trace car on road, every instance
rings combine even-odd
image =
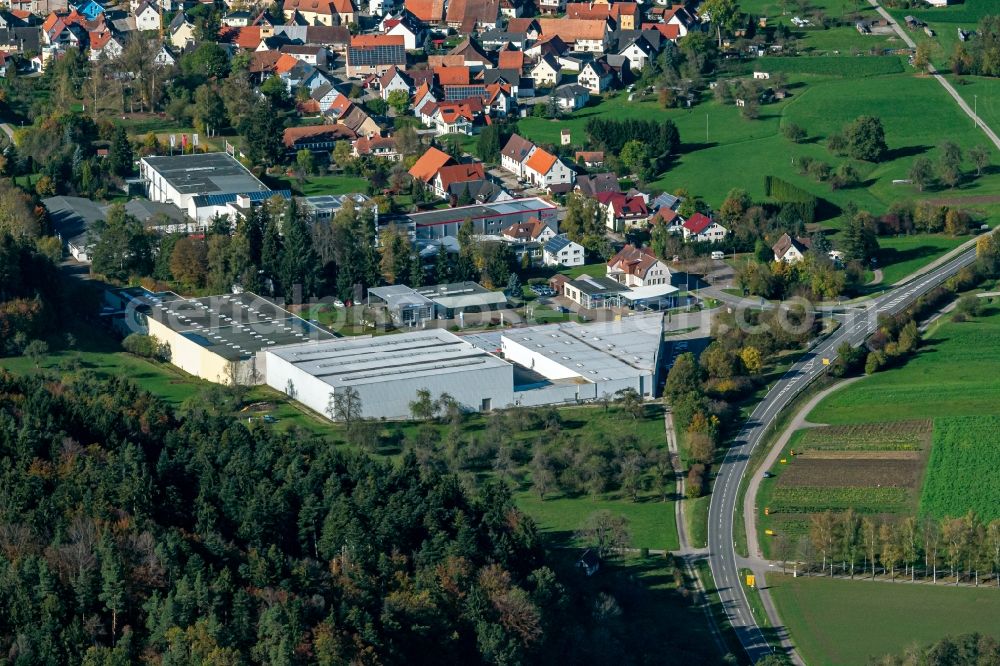
[[[763,473],[763,477],[766,478],[774,478],[775,476],[774,474],[768,471],[766,471]]]

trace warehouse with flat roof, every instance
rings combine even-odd
[[[583,324],[568,322],[507,330],[500,335],[500,345],[504,359],[516,364],[520,371],[516,376],[514,391],[514,405],[533,405],[592,400],[631,388],[645,398],[656,397],[661,379],[661,355],[664,339],[664,317],[658,314],[628,316],[614,321]]]
[[[329,408],[338,392],[355,391],[360,401],[360,413],[362,417],[402,419],[411,416],[410,403],[416,399],[417,391],[427,389],[435,400],[448,393],[468,411],[488,411],[513,404],[513,370],[512,365],[444,330],[430,329],[372,338],[348,338],[265,349],[266,381],[268,385],[286,394],[317,412],[333,418]]]
[[[251,384],[262,383],[266,371],[260,351],[282,345],[334,339],[332,334],[287,311],[270,301],[249,292],[189,299],[172,292],[149,292],[143,288],[111,291],[105,299],[130,332],[147,334],[170,346],[170,362],[184,371],[208,381],[229,384],[235,372],[239,383]]]
[[[526,222],[535,217],[554,229],[558,226],[557,217],[558,209],[555,204],[540,197],[527,198],[488,204],[480,204],[406,214],[380,220],[380,224],[396,224],[410,231],[417,240],[429,240],[438,239],[448,236],[457,236],[460,227],[467,219],[472,220],[476,235],[500,235],[502,231],[513,224]]]
[[[291,194],[286,190],[272,191],[237,160],[226,152],[163,156],[147,156],[140,160],[140,173],[149,199],[154,202],[171,203],[183,211],[192,219],[199,222],[205,222],[215,214],[228,212],[228,207],[239,205],[247,206],[264,201],[274,196],[288,198]]]

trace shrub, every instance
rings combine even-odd
[[[168,344],[159,342],[155,337],[137,333],[133,333],[126,337],[122,343],[122,347],[128,352],[140,357],[164,361],[170,360],[170,348]]]

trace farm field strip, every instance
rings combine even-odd
[[[996,472],[1000,464],[1000,416],[984,415],[967,417],[940,418],[935,421],[934,441],[926,478],[920,500],[920,512],[938,518],[962,516],[971,510],[982,519],[988,521],[1000,518],[1000,475]]]
[[[890,512],[905,509],[911,502],[911,494],[906,488],[896,487],[862,487],[776,486],[771,493],[768,506],[771,513],[811,513],[829,510],[838,511],[853,508],[860,512]]]

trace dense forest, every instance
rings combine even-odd
[[[0,664],[89,663],[236,664],[553,663],[662,663],[662,636],[644,643],[621,615],[630,602],[581,585],[584,577],[546,551],[532,520],[515,508],[506,485],[490,480],[472,489],[405,454],[395,463],[351,453],[302,432],[278,433],[261,424],[249,425],[205,401],[180,414],[123,378],[101,380],[83,371],[70,380],[0,373],[0,591],[6,611],[0,615]],[[695,656],[674,647],[666,661],[680,663]]]

